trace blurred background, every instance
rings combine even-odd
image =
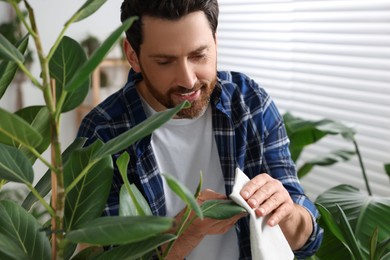
[[[296,116],[311,120],[329,119],[344,123],[356,130],[356,140],[359,146],[373,193],[379,195],[390,196],[389,179],[384,172],[384,164],[390,162],[390,0],[285,1],[239,0],[219,0],[220,8],[218,64],[220,70],[233,70],[243,72],[255,79],[273,98],[282,113],[290,112]],[[348,161],[341,162],[329,167],[314,167],[311,173],[301,179],[307,194],[313,199],[327,189],[340,183],[347,183],[365,189],[357,156]],[[35,0],[30,3],[35,10],[38,28],[43,39],[43,47],[48,52],[64,23],[85,2],[80,0],[52,1]],[[119,13],[122,0],[110,0],[92,16],[71,26],[65,34],[81,42],[98,42],[103,40],[120,24]],[[22,106],[43,104],[41,92],[37,90],[27,81],[22,81],[9,89],[0,101],[1,107],[14,111]],[[99,71],[99,97],[104,99],[103,86],[120,88],[126,78],[127,68],[120,62]],[[319,143],[307,148],[302,155],[303,160],[308,160],[328,151],[342,148],[353,149],[352,144],[337,136],[323,138]],[[78,110],[64,114],[61,131],[63,147],[67,146],[75,137],[79,121]],[[11,22],[15,17],[8,5],[0,1],[0,25]],[[119,43],[106,59],[112,61],[123,60]],[[38,66],[33,61],[31,69],[38,75]],[[44,172],[40,165],[36,165],[38,172]]]

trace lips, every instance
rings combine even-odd
[[[182,102],[187,100],[187,101],[191,102],[195,101],[200,98],[201,93],[201,89],[198,89],[198,90],[186,93],[176,93],[175,96],[176,97]]]

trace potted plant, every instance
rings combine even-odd
[[[187,204],[187,211],[182,221],[178,223],[181,227],[176,234],[166,233],[173,225],[173,218],[151,216],[147,206],[139,192],[127,179],[125,169],[129,159],[127,154],[123,153],[117,163],[125,181],[121,193],[121,215],[113,217],[101,217],[111,184],[113,169],[112,154],[122,151],[128,146],[147,135],[174,116],[180,110],[190,104],[184,103],[172,109],[158,113],[129,131],[106,143],[98,141],[84,148],[85,139],[77,139],[62,152],[59,129],[63,113],[74,109],[82,103],[88,91],[90,75],[136,17],[129,19],[116,29],[88,58],[80,44],[64,34],[69,26],[90,16],[104,4],[106,0],[89,0],[67,20],[48,54],[44,53],[38,28],[36,27],[34,11],[27,0],[22,1],[28,13],[27,17],[23,16],[18,0],[6,0],[15,11],[28,33],[14,45],[0,34],[0,99],[12,81],[17,70],[21,70],[32,84],[40,90],[44,98],[44,104],[40,106],[25,107],[13,113],[0,107],[0,188],[7,182],[21,183],[27,187],[30,192],[22,203],[10,200],[0,200],[0,259],[84,259],[92,256],[98,259],[112,257],[120,259],[125,257],[131,259],[154,253],[163,258],[158,249],[160,245],[175,240],[193,219],[189,219],[190,211],[195,211],[198,217],[226,218],[244,210],[228,202],[218,201],[211,201],[201,207],[196,202],[197,193],[193,194],[170,176],[164,175],[170,186]],[[39,78],[34,76],[25,65],[25,53],[29,40],[33,41],[41,70]],[[42,204],[49,220],[41,224],[32,213],[32,208],[35,203]],[[36,161],[42,162],[48,169],[35,186],[33,166]],[[97,251],[90,247],[76,254],[76,247],[79,243],[108,247],[107,251]],[[51,152],[51,160],[47,160],[42,153],[49,148]],[[51,198],[45,198],[51,192]]]
[[[390,197],[380,197],[372,194],[358,145],[355,139],[355,130],[339,122],[327,119],[315,121],[302,119],[294,116],[290,113],[285,113],[284,118],[288,135],[291,141],[290,148],[293,158],[297,163],[303,150],[308,146],[314,144],[328,135],[338,135],[353,144],[354,150],[342,150],[332,151],[328,154],[303,163],[298,172],[301,178],[310,172],[314,166],[327,166],[342,161],[348,160],[355,154],[358,158],[367,192],[361,191],[357,188],[347,184],[338,185],[320,194],[316,200],[316,204],[321,214],[320,223],[324,230],[324,237],[322,245],[316,255],[311,259],[390,259],[390,227],[389,223],[390,213]],[[390,177],[390,165],[386,164],[384,170]]]

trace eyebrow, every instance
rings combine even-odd
[[[153,54],[148,57],[155,58],[160,58],[173,59],[177,57],[178,56],[166,54],[160,54],[156,53],[158,54]],[[190,56],[197,55],[201,53],[205,50],[209,48],[208,47],[207,45],[203,45],[201,46],[195,50],[190,52],[189,55]]]

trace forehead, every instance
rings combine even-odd
[[[177,20],[170,20],[146,16],[143,17],[143,42],[140,49],[149,52],[159,52],[167,54],[175,54],[179,55],[186,52],[195,50],[201,46],[206,46],[215,44],[215,39],[207,19],[203,12],[200,11],[189,14]]]

